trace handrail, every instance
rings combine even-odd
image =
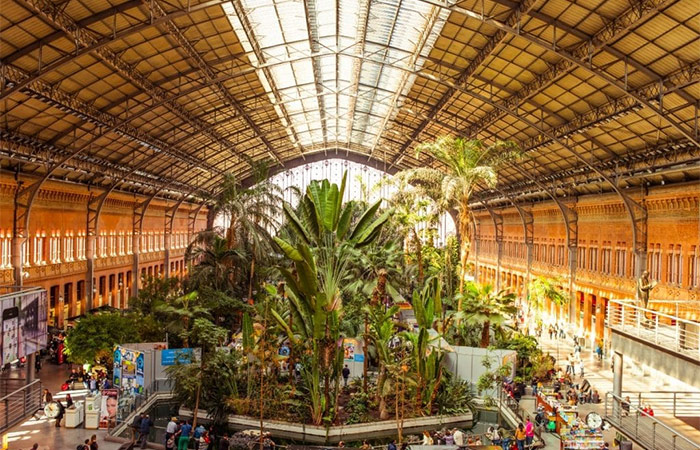
[[[3,432],[23,420],[28,416],[33,415],[41,406],[41,393],[42,387],[40,379],[35,381],[24,386],[0,398],[0,432]]]
[[[26,390],[32,386],[36,384],[42,385],[41,384],[41,380],[38,379],[8,394],[1,398],[0,397],[0,402],[6,400],[10,397],[15,395],[21,392],[22,391]]]
[[[690,357],[695,360],[700,361],[700,323],[636,305],[630,301],[610,300],[608,304],[608,310],[606,316],[606,323],[609,328],[623,332],[677,353]]]
[[[623,391],[620,396],[624,397],[629,396],[631,401],[640,406],[644,404],[649,404],[656,413],[655,415],[663,415],[664,412],[669,413],[675,417],[680,416],[696,416],[700,408],[700,392],[680,391],[676,392],[672,391],[650,391],[646,392],[634,391]]]
[[[690,439],[632,404],[627,402],[621,397],[608,392],[605,398],[605,419],[617,428],[625,435],[645,448],[658,448],[678,450],[700,450],[700,445]],[[640,418],[644,419],[640,425]]]

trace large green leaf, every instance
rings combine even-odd
[[[310,238],[306,230],[297,216],[289,204],[285,202],[283,206],[284,212],[287,219],[290,225],[298,237],[307,243],[310,243]]]
[[[349,239],[354,241],[360,235],[365,231],[372,221],[376,212],[381,204],[381,200],[378,200],[366,210],[359,220],[349,238]]]
[[[300,252],[290,244],[278,237],[273,237],[274,240],[279,246],[287,257],[294,261],[302,261],[303,258]]]
[[[269,311],[277,323],[285,332],[292,343],[295,344],[297,341],[292,330],[289,325],[279,314],[276,310],[272,309]]]
[[[243,347],[246,352],[250,352],[254,345],[253,327],[252,322],[250,315],[246,312],[243,316],[242,325],[242,341]]]
[[[337,228],[336,233],[338,240],[343,240],[349,229],[355,204],[356,202],[350,201],[344,207],[340,216]]]

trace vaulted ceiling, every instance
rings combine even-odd
[[[501,170],[499,189],[479,191],[474,201],[579,194],[698,179],[700,156],[699,116],[700,88],[700,7],[697,0],[471,0],[455,3],[439,0],[3,0],[0,9],[0,167],[4,170],[122,190],[173,197],[216,192],[221,176],[228,171],[245,180],[259,161],[279,170],[325,158],[338,157],[367,162],[388,171],[437,164],[427,155],[415,155],[416,144],[446,134],[518,141],[526,158]]]

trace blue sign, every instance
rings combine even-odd
[[[180,349],[167,349],[161,351],[161,365],[165,366],[169,366],[177,364],[187,364],[192,363],[194,353],[192,348],[182,348]]]
[[[354,361],[357,362],[364,362],[364,354],[354,354]]]

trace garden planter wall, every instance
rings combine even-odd
[[[397,424],[395,420],[379,421],[368,423],[334,426],[328,428],[317,426],[282,421],[264,420],[264,431],[270,432],[273,438],[290,439],[310,444],[332,444],[341,441],[355,441],[367,438],[382,438],[393,437],[397,435]],[[418,434],[427,429],[438,429],[444,427],[450,428],[454,427],[469,428],[473,425],[473,414],[469,412],[464,414],[449,416],[436,416],[405,419],[403,427],[403,435]],[[229,427],[233,430],[260,429],[260,420],[247,416],[229,415]],[[179,413],[181,417],[192,417],[192,411],[181,407]],[[198,414],[198,419],[207,421],[207,412],[200,410]]]

